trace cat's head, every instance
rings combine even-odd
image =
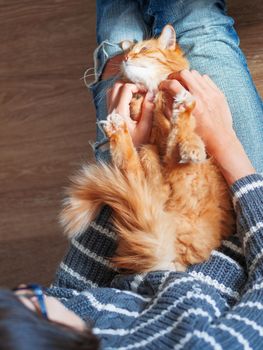
[[[180,71],[189,67],[188,61],[184,56],[182,51],[176,43],[176,34],[174,28],[170,25],[166,25],[163,29],[161,35],[157,38],[143,41],[135,44],[126,40],[122,44],[123,49],[126,50],[124,61],[122,63],[122,70],[125,77],[132,82],[142,84],[149,90],[156,90],[160,82],[166,79],[169,74],[173,72]]]

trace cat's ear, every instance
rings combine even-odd
[[[129,40],[125,40],[121,42],[120,45],[124,52],[125,51],[131,49],[134,45],[135,44],[131,41]]]
[[[175,50],[176,46],[176,34],[174,29],[171,24],[170,26],[169,24],[164,27],[160,36],[158,39],[159,44],[162,49],[164,49]]]

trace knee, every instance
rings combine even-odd
[[[194,34],[204,30],[212,29],[217,27],[219,28],[232,26],[234,22],[232,18],[226,15],[225,2],[224,0],[187,0],[183,1],[167,0],[167,6],[162,10],[155,8],[151,9],[152,13],[155,18],[155,24],[154,33],[158,34],[164,25],[168,23],[173,24],[178,36],[190,32]]]
[[[226,5],[225,4],[225,0],[186,0],[185,2],[184,0],[184,5],[186,8],[188,7],[194,11],[196,11],[199,9],[204,9],[213,10],[217,9],[225,12]]]
[[[97,5],[97,40],[98,44],[106,40],[113,44],[119,44],[122,40],[140,41],[147,36],[148,32],[148,28],[144,21],[139,9],[137,2],[128,2],[124,0],[119,0],[117,1],[98,1],[103,4]]]
[[[233,19],[226,14],[225,1],[223,0],[189,0],[184,2],[184,7],[182,10],[182,18],[181,23],[176,23],[186,31],[193,29],[197,30],[210,29],[218,29],[228,27],[232,27],[234,22]]]
[[[143,40],[146,36],[146,30],[143,30],[143,28],[133,26],[123,25],[116,25],[116,22],[114,26],[114,23],[110,28],[102,26],[98,27],[97,30],[97,42],[100,44],[105,41],[106,41],[112,44],[116,44],[119,45],[122,41],[126,40],[135,41],[139,41]]]

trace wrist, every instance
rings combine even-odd
[[[211,134],[209,135],[208,140],[206,143],[206,147],[209,154],[215,158],[220,157],[227,152],[228,149],[234,147],[235,144],[239,142],[239,141],[234,130],[232,129],[230,130],[224,131],[222,135],[214,135],[214,132],[211,138]]]
[[[252,174],[256,172],[252,165],[241,143],[234,132],[228,135],[222,139],[220,146],[213,150],[213,153],[210,153],[216,161],[220,169],[228,184],[231,185],[239,179]]]

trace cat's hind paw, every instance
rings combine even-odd
[[[198,138],[194,141],[196,142],[191,142],[187,141],[180,144],[180,156],[181,160],[180,163],[186,163],[191,162],[196,163],[200,163],[205,161],[207,156],[206,153],[205,146],[202,140]]]

